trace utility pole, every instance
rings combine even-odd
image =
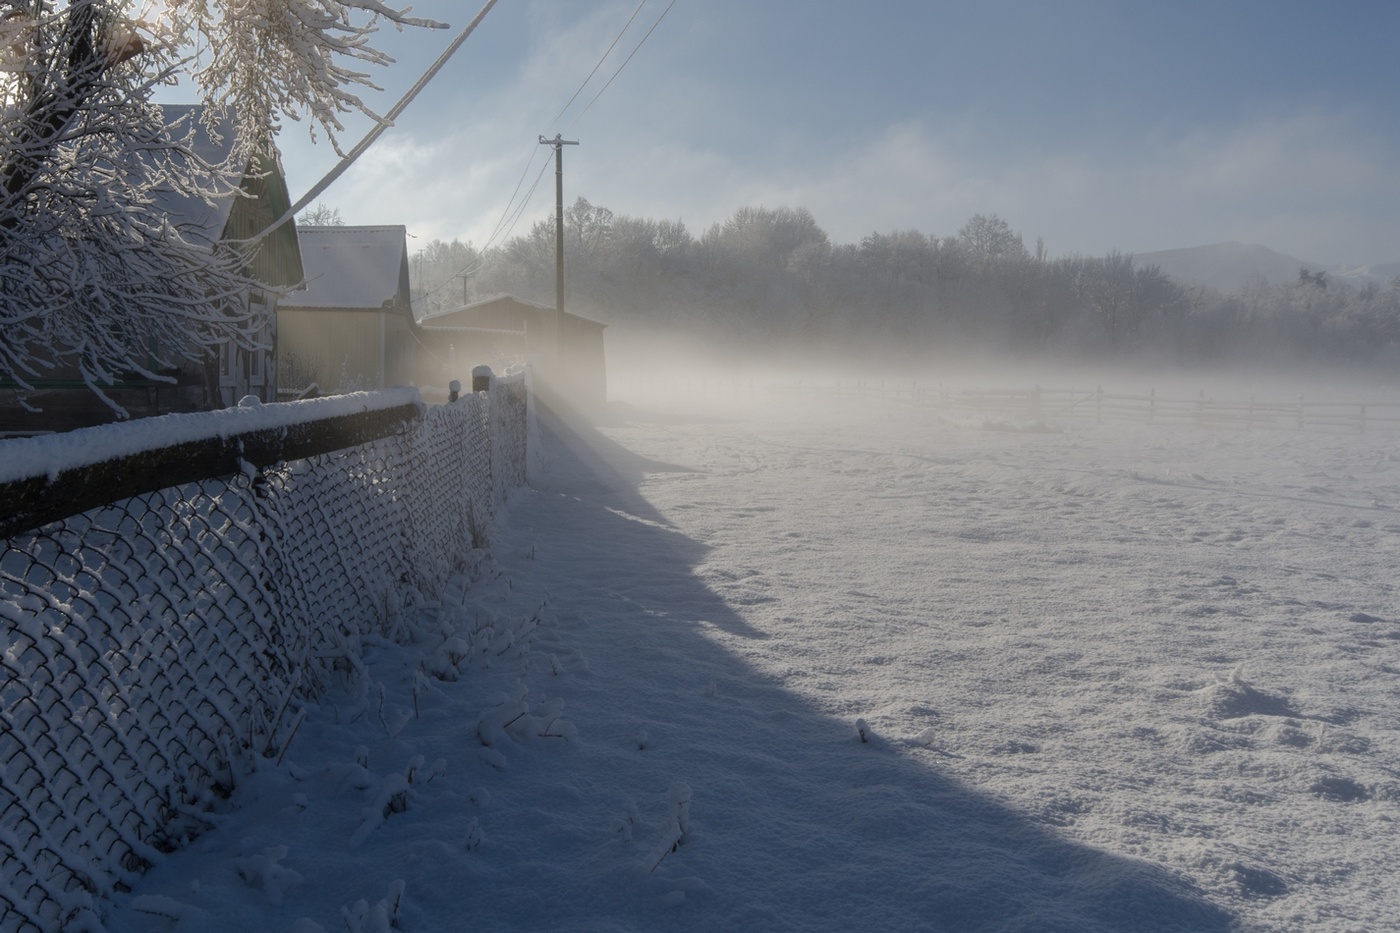
[[[564,225],[562,147],[566,145],[578,145],[578,141],[563,140],[562,134],[557,134],[552,140],[540,134],[538,143],[554,147],[556,167],[556,311],[554,323],[553,346],[553,355],[557,358],[559,351],[559,341],[564,309]]]

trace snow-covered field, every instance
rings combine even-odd
[[[163,861],[107,916],[108,930],[386,930],[497,930],[1372,930],[1400,928],[1400,595],[1400,436],[1069,422],[1043,431],[1000,430],[905,403],[743,389],[733,398],[633,398],[596,430],[555,428],[531,488],[514,494],[478,580],[449,596],[417,646],[369,645],[365,671],[346,680],[339,700],[313,709],[282,762],[261,761],[212,831]]]

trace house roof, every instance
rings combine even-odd
[[[527,301],[508,294],[497,294],[451,309],[424,316],[418,323],[426,328],[447,328],[464,326],[463,322],[471,319],[473,312],[499,304],[508,303],[543,312],[553,312],[553,306]],[[566,310],[563,316],[603,327],[607,327],[603,323],[575,314]]]
[[[197,197],[182,195],[165,188],[157,188],[152,193],[156,206],[173,219],[185,236],[213,244],[222,237],[236,198],[232,196],[216,197],[213,205]],[[223,164],[231,155],[235,134],[231,121],[225,119],[218,128],[218,140],[214,139],[203,124],[202,115],[203,107],[199,105],[163,105],[161,109],[167,127],[172,127],[177,138],[189,132],[189,147],[195,156],[211,165]]]
[[[227,192],[208,201],[197,196],[179,194],[167,188],[156,188],[151,192],[155,206],[167,215],[188,240],[213,245],[224,239],[244,240],[260,235],[289,208],[290,201],[278,157],[274,152],[251,159],[242,169],[241,193]],[[162,105],[164,122],[178,140],[188,136],[187,146],[194,156],[210,165],[221,165],[229,159],[235,142],[235,132],[231,119],[223,119],[212,135],[203,123],[203,105]],[[265,283],[285,286],[297,283],[303,276],[294,223],[288,222],[265,236],[251,263],[251,273]]]
[[[298,228],[306,287],[285,295],[281,307],[304,309],[387,310],[409,313],[409,298],[406,229],[403,225],[380,226],[304,226]]]

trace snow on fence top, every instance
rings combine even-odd
[[[259,404],[213,412],[171,415],[1,443],[7,468],[0,469],[0,536],[7,536],[110,502],[184,483],[303,458],[373,440],[401,430],[404,423],[422,416],[416,390],[401,389],[265,406]],[[7,481],[7,471],[23,477]],[[13,443],[17,452],[11,456],[8,444]]]
[[[361,636],[410,637],[421,606],[487,542],[497,504],[525,475],[529,388],[521,375],[446,405],[424,409],[409,390],[127,423],[67,438],[22,442],[24,467],[7,457],[1,495],[59,487],[92,490],[83,474],[104,474],[117,487],[147,490],[36,527],[37,510],[15,519],[25,530],[0,534],[0,931],[98,927],[101,898],[204,827],[203,810],[231,783],[231,763],[241,755],[278,753],[296,732],[288,701],[323,689],[335,664],[354,666]],[[191,478],[186,454],[209,470]],[[14,513],[10,498],[0,498],[0,511]]]
[[[62,433],[0,441],[0,484],[35,477],[55,478],[64,471],[178,445],[305,425],[334,417],[364,413],[421,403],[417,389],[398,388],[372,392],[363,392],[271,405],[251,405],[208,412],[177,414],[97,426]]]

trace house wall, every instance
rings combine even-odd
[[[487,302],[431,319],[437,325],[451,325],[456,328],[496,328],[527,332],[526,356],[533,365],[537,388],[543,401],[583,409],[597,409],[606,403],[606,375],[603,324],[570,314],[558,318],[553,310],[514,300],[507,297]],[[440,329],[433,338],[433,346],[438,347],[447,340]],[[461,357],[462,345],[453,345],[457,355]],[[484,356],[476,362],[493,362]]]
[[[561,323],[560,352],[557,364],[560,374],[561,388],[570,396],[577,407],[588,409],[601,407],[606,401],[606,380],[604,348],[604,328],[596,323],[566,316]]]
[[[325,392],[341,392],[383,387],[411,381],[409,320],[399,314],[379,311],[309,310],[278,308],[278,329],[279,385],[286,392],[303,389],[314,382]]]
[[[503,373],[511,366],[529,359],[523,333],[471,328],[420,328],[408,339],[412,343],[411,354],[414,361],[410,381],[418,385],[444,387],[454,380],[468,385],[474,366],[487,364],[497,373]]]

